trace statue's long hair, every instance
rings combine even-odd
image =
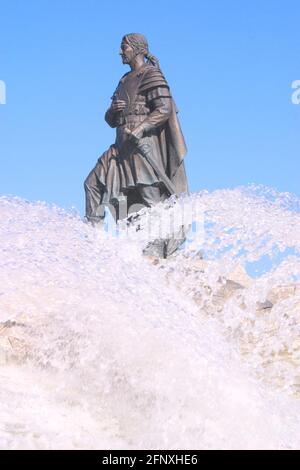
[[[126,41],[133,49],[134,50],[136,55],[139,54],[143,54],[144,56],[147,60],[147,62],[155,67],[160,68],[158,59],[149,52],[148,42],[145,36],[139,33],[132,33],[125,35],[122,40],[122,41]]]

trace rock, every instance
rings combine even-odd
[[[280,285],[273,288],[268,292],[266,300],[263,302],[257,302],[256,304],[257,308],[257,312],[266,312],[273,308],[275,304],[292,297],[296,294],[300,292],[300,288],[299,284],[295,284],[285,285]]]
[[[201,259],[194,259],[192,263],[192,266],[197,270],[204,272],[207,267],[207,262],[205,260]]]
[[[233,272],[228,275],[228,279],[233,281],[242,286],[246,288],[250,287],[253,281],[251,277],[247,274],[243,266],[241,265],[237,265]]]
[[[20,362],[24,361],[28,354],[29,350],[29,338],[27,338],[25,331],[25,324],[17,322],[13,320],[9,320],[0,324],[0,364],[5,364],[11,360],[14,361]]]
[[[212,301],[213,305],[217,306],[217,311],[221,311],[223,308],[225,303],[237,290],[245,288],[242,285],[232,280],[228,279],[227,279],[223,285],[219,288],[215,294],[213,294]],[[218,280],[221,284],[222,280],[222,279]]]
[[[300,284],[298,283],[293,283],[295,284],[284,285],[280,285],[273,288],[269,291],[267,295],[267,299],[273,304],[275,304],[281,301],[300,293]]]
[[[273,305],[273,303],[267,299],[266,301],[262,302],[257,302],[256,305],[256,310],[260,312],[260,311],[264,311],[272,309]]]

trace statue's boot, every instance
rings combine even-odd
[[[156,239],[148,243],[146,247],[143,250],[143,255],[151,257],[163,258],[165,259],[169,257],[178,250],[179,247],[185,242],[186,238],[186,234],[184,225],[177,232],[172,235],[174,236],[167,239],[160,238],[162,239]]]
[[[102,228],[104,226],[104,222],[105,216],[86,216],[85,218],[86,222],[90,224],[94,227]]]

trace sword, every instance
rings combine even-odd
[[[142,143],[140,139],[134,137],[129,129],[125,128],[125,132],[130,136],[140,153],[148,162],[151,166],[158,177],[164,184],[170,196],[177,193],[175,187],[171,181],[166,174],[162,172],[156,162],[152,156],[150,145],[146,143]]]

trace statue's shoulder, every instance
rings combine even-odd
[[[142,79],[139,88],[139,92],[143,93],[151,89],[159,87],[165,87],[169,88],[168,84],[163,74],[159,68],[149,64],[148,66],[148,64],[144,67]]]

